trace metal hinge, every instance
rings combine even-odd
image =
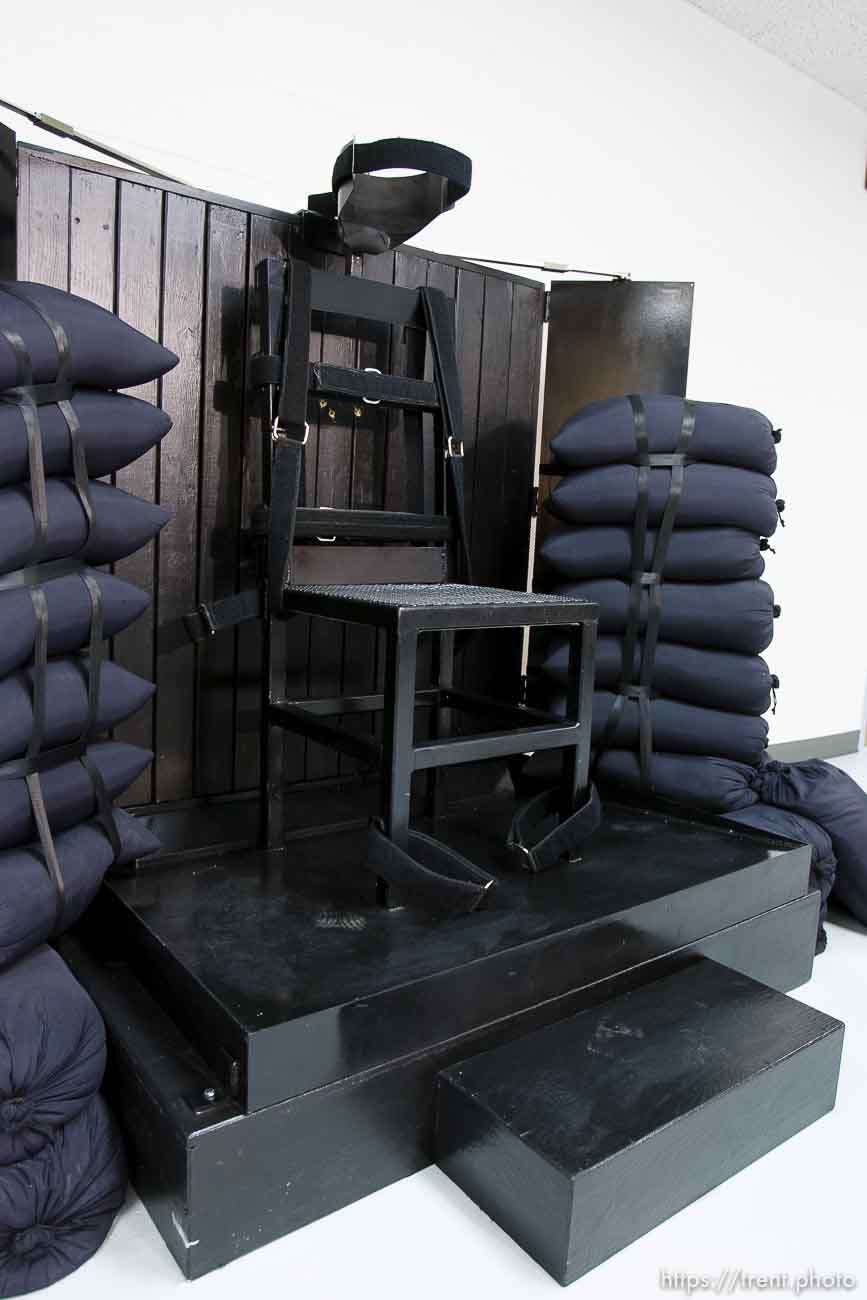
[[[544,294],[543,322],[548,322],[550,319],[551,291],[547,289]]]

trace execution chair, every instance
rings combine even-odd
[[[287,730],[378,768],[382,781],[380,814],[369,826],[365,864],[378,878],[378,899],[393,906],[412,902],[439,911],[472,911],[496,883],[493,876],[438,840],[409,826],[412,773],[427,770],[434,781],[441,767],[549,749],[563,750],[561,783],[517,809],[508,840],[525,868],[539,872],[569,857],[599,822],[599,803],[589,777],[596,606],[588,601],[473,585],[465,515],[460,391],[455,350],[454,303],[435,288],[410,289],[322,271],[294,258],[265,260],[257,269],[263,349],[251,362],[251,380],[266,393],[266,451],[263,469],[260,588],[201,607],[187,621],[195,639],[256,615],[265,618],[262,761],[262,844],[273,850],[284,845],[283,733]],[[434,431],[434,514],[306,507],[301,503],[309,402],[343,398],[432,415]],[[468,630],[557,625],[570,641],[570,681],[565,718],[455,688],[455,638]],[[383,693],[325,699],[286,698],[277,637],[282,623],[298,614],[381,629],[386,643]],[[328,314],[329,328],[344,331],[340,322],[362,320],[423,329],[434,361],[432,381],[310,361],[311,320],[316,313]],[[426,632],[435,634],[435,685],[421,690],[416,683],[419,637]],[[489,718],[510,729],[457,736],[452,726],[456,710]],[[336,720],[340,715],[382,713],[382,739],[347,729]],[[416,744],[413,719],[420,704],[432,708],[434,737]]]

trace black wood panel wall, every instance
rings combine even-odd
[[[179,353],[181,364],[162,381],[135,392],[164,406],[175,423],[162,446],[115,476],[118,487],[171,507],[174,517],[155,543],[116,565],[116,572],[152,593],[151,609],[112,646],[115,660],[159,685],[153,705],[116,730],[119,737],[153,748],[156,760],[127,795],[127,803],[172,803],[252,789],[257,783],[258,687],[262,630],[251,624],[194,648],[178,637],[178,619],[199,600],[231,593],[245,582],[248,557],[244,533],[260,495],[261,427],[257,398],[246,389],[246,361],[259,348],[251,288],[254,268],[264,256],[286,254],[293,232],[288,214],[170,185],[62,154],[20,145],[18,152],[18,277],[67,288],[102,304]],[[377,258],[315,260],[323,266],[402,285],[434,284],[456,298],[458,349],[463,387],[469,520],[476,580],[512,587],[525,585],[543,308],[543,286],[407,247]],[[432,454],[430,431],[417,419],[366,407],[358,420],[350,403],[318,411],[308,448],[306,489],[310,505],[421,508]],[[378,678],[380,656],[369,632],[298,620],[287,625],[287,689],[290,693],[370,690]],[[326,333],[313,334],[312,357],[420,375],[431,365],[418,332],[383,329],[360,341]],[[494,652],[483,640],[466,648],[462,672],[468,685],[513,694],[519,679],[519,641],[508,633]],[[287,737],[290,780],[306,782],[340,775],[346,762],[320,747]]]

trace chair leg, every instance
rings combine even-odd
[[[416,676],[418,633],[400,630],[387,636],[383,726],[383,785],[382,800],[383,818],[386,834],[400,848],[407,849],[409,831]],[[380,879],[378,889],[379,901],[398,903],[397,899],[389,900],[387,883]]]
[[[590,720],[592,714],[593,670],[595,654],[596,624],[591,622],[573,626],[568,629],[569,649],[568,682],[566,706],[566,717],[571,721],[586,720],[578,734],[577,743],[563,748],[562,786],[563,806],[561,815],[566,816],[574,809],[588,787],[591,743]]]
[[[436,634],[436,682],[440,690],[451,689],[454,683],[455,633],[448,631],[443,631]],[[435,767],[428,770],[426,793],[426,815],[432,820],[436,820],[441,814],[442,809],[443,769]],[[453,727],[453,709],[448,706],[440,706],[433,712],[432,725],[433,738],[443,738],[451,735]]]
[[[284,739],[283,729],[270,723],[269,708],[271,700],[279,698],[285,693],[285,626],[268,620],[264,632],[264,652],[260,757],[260,841],[265,849],[282,849],[285,845],[284,773],[283,769]]]

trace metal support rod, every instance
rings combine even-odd
[[[39,128],[55,136],[75,142],[131,167],[136,171],[189,188],[186,182],[170,174],[83,134],[70,125],[47,114],[33,112],[11,102],[0,98],[0,108],[4,108],[26,119]]]
[[[519,753],[574,745],[579,737],[581,728],[576,724],[563,723],[557,726],[532,728],[517,732],[491,733],[431,741],[418,746],[413,750],[413,765],[416,770],[426,770],[433,766],[456,765],[493,758],[508,757]]]

